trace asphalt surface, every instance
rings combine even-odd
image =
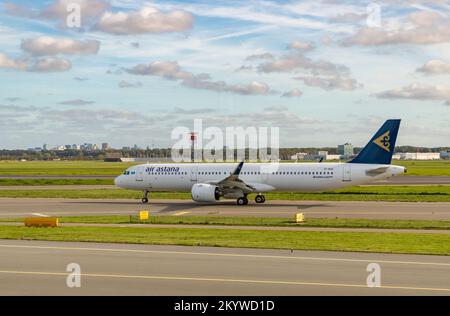
[[[189,247],[115,244],[69,243],[1,240],[0,245],[0,295],[450,295],[450,257],[434,256],[300,251],[227,248]],[[81,288],[68,288],[66,282],[69,274],[66,270],[69,263],[79,264],[81,269]],[[366,281],[369,274],[366,269],[370,263],[380,264],[381,287],[369,288]]]
[[[399,176],[384,180],[383,180],[372,183],[371,185],[450,185],[450,176]],[[62,176],[54,175],[44,176],[36,175],[38,176],[30,175],[0,175],[0,179],[114,179],[116,176],[102,175],[93,175],[71,176]]]
[[[380,219],[417,219],[440,220],[450,220],[450,203],[444,202],[409,202],[355,201],[268,201],[262,205],[252,202],[246,206],[237,206],[234,201],[223,201],[213,204],[203,204],[188,200],[150,200],[150,204],[144,205],[137,200],[111,199],[65,199],[55,198],[47,199],[25,198],[0,198],[0,217],[18,217],[34,215],[64,216],[136,214],[139,210],[148,210],[153,215],[162,215],[185,216],[193,215],[200,216],[246,216],[269,217],[290,217],[299,212],[304,213],[305,217],[324,218],[357,218]]]

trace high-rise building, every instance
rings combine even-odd
[[[349,143],[346,143],[342,145],[338,145],[338,154],[344,157],[349,157],[353,155],[354,153],[353,149],[353,145]]]
[[[110,147],[108,143],[102,143],[102,146],[101,147],[103,151],[110,149]]]
[[[43,148],[42,146],[43,151],[47,151],[47,144],[43,144]]]

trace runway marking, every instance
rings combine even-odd
[[[178,212],[174,214],[171,215],[173,216],[179,216],[190,213],[189,211],[180,211],[182,212]]]
[[[32,215],[40,217],[49,217],[49,215],[47,215],[40,213],[29,213]]]
[[[260,284],[283,285],[319,286],[336,287],[370,288],[363,284],[331,283],[314,282],[294,281],[268,280],[235,279],[215,278],[184,277],[178,276],[163,276],[141,275],[106,274],[81,273],[82,277],[116,278],[125,279],[163,280],[182,281],[216,282],[229,283],[239,283]],[[384,285],[372,289],[393,289],[402,290],[425,291],[433,291],[450,292],[450,289],[443,288],[414,287],[410,286]],[[53,276],[67,276],[67,273],[59,272],[20,271],[12,271],[0,270],[0,274],[13,274],[30,275]]]
[[[429,262],[407,261],[382,260],[370,259],[360,259],[338,258],[316,257],[294,256],[261,255],[245,254],[235,254],[203,252],[172,251],[147,250],[135,249],[100,248],[78,247],[45,246],[10,245],[4,245],[0,244],[0,248],[16,248],[39,249],[64,250],[93,251],[97,252],[101,251],[106,252],[142,253],[155,254],[164,254],[187,255],[207,256],[230,257],[256,258],[267,259],[279,259],[302,260],[330,261],[345,262],[373,263],[372,262],[391,264],[419,265],[440,266],[450,266],[450,263]]]

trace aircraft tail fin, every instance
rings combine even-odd
[[[383,164],[390,164],[394,150],[397,136],[400,124],[401,119],[391,119],[386,121],[383,125],[372,138],[369,142],[355,158],[348,163]]]

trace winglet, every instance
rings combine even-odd
[[[239,176],[240,173],[244,163],[244,161],[241,161],[234,171],[232,175],[237,176]]]

